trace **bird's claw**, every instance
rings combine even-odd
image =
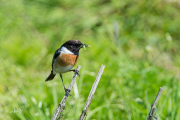
[[[68,97],[68,95],[73,96],[70,94],[70,90],[64,87],[65,92]]]
[[[72,71],[80,77],[79,71],[75,69],[69,71]]]

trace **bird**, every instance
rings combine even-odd
[[[72,71],[76,73],[80,76],[77,70],[76,69],[72,69],[76,64],[78,60],[79,56],[79,51],[81,48],[92,47],[86,44],[83,44],[81,41],[73,39],[74,40],[69,40],[64,43],[60,48],[55,51],[52,61],[52,69],[50,74],[45,81],[49,81],[53,80],[57,73],[58,74],[59,74],[63,84],[64,89],[66,94],[69,94],[69,90],[67,89],[66,88],[63,81],[62,73],[64,73]]]

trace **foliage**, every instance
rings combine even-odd
[[[47,120],[51,118],[64,95],[64,91],[59,76],[56,76],[54,81],[48,82],[44,82],[51,69],[51,63],[54,51],[62,45],[66,41],[70,39],[77,39],[87,44],[93,46],[85,51],[81,49],[78,64],[82,66],[80,72],[81,76],[77,80],[77,87],[78,93],[72,91],[72,97],[69,97],[66,104],[64,119],[78,119],[84,106],[90,90],[101,64],[106,65],[105,70],[96,91],[87,114],[87,119],[96,119],[101,120],[108,119],[112,120],[127,119],[129,120],[146,119],[159,88],[163,87],[163,91],[157,107],[156,116],[162,119],[171,120],[176,120],[180,119],[180,83],[179,79],[180,67],[180,51],[179,47],[180,43],[179,39],[180,21],[180,11],[178,2],[168,2],[163,0],[141,1],[134,1],[128,0],[124,1],[116,0],[78,0],[74,1],[70,0],[27,0],[9,1],[1,0],[0,5],[0,71],[0,78],[1,82],[0,87],[0,109],[1,119],[23,119]],[[67,73],[63,75],[65,81],[65,85],[68,86],[74,73]]]

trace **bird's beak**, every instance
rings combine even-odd
[[[85,51],[86,49],[86,47],[92,47],[90,45],[84,44],[81,46]]]

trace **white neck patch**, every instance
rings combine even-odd
[[[65,47],[64,46],[62,47],[61,48],[62,53],[69,54],[73,54],[74,56],[74,53],[73,53]]]

